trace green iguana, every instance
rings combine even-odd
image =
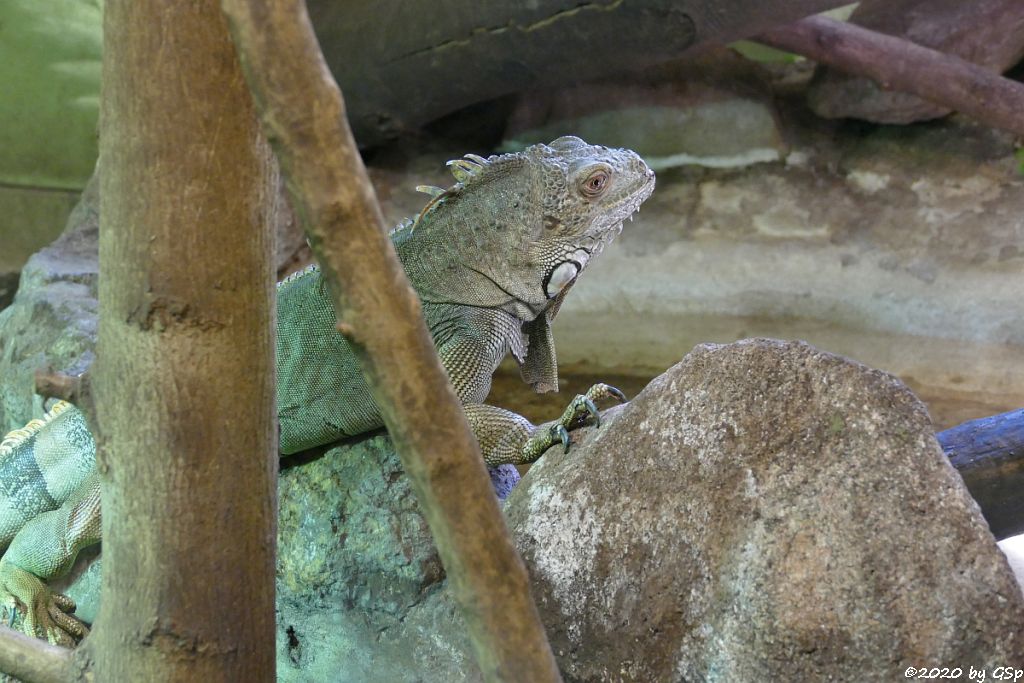
[[[393,242],[405,270],[422,303],[423,313],[443,364],[464,408],[488,465],[532,462],[553,445],[569,446],[569,431],[598,416],[595,400],[623,397],[619,391],[602,383],[575,397],[559,419],[537,426],[515,413],[484,404],[496,367],[510,351],[520,365],[522,378],[540,392],[557,390],[557,368],[550,324],[566,295],[588,263],[621,231],[623,223],[653,191],[654,174],[634,151],[591,146],[572,136],[514,153],[484,158],[474,155],[447,163],[457,181],[451,188],[419,187],[433,197],[415,220],[407,220],[392,232]],[[26,633],[66,644],[85,636],[87,627],[70,614],[76,606],[70,599],[49,589],[45,582],[68,571],[81,549],[100,540],[100,485],[94,462],[94,443],[80,411],[61,401],[45,417],[9,434],[0,447],[0,547],[8,546],[0,562],[0,600]],[[280,282],[277,293],[277,395],[281,454],[291,454],[384,426],[351,348],[335,328],[335,313],[320,272],[315,265]]]

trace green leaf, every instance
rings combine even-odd
[[[753,41],[742,40],[733,43],[728,46],[746,58],[759,63],[791,63],[799,61],[804,58],[800,56],[792,53],[782,51]]]
[[[80,190],[91,175],[97,154],[98,103],[102,40],[102,8],[99,0],[0,0],[0,104],[0,182],[7,186],[54,190]]]

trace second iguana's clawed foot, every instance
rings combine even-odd
[[[597,401],[612,399],[622,402],[627,398],[618,388],[602,383],[594,384],[585,394],[578,394],[572,399],[560,418],[554,422],[539,426],[524,445],[522,452],[523,463],[535,462],[546,450],[559,443],[563,444],[563,452],[568,453],[571,444],[570,431],[584,425],[591,417],[596,427],[600,427],[600,413],[596,405]]]
[[[33,637],[44,638],[52,644],[68,647],[73,647],[90,632],[86,625],[70,614],[76,607],[74,601],[65,595],[53,591],[38,577],[9,563],[0,561],[0,612],[8,624]]]

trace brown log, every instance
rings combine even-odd
[[[539,0],[535,2],[480,2],[476,0],[379,0],[362,3],[310,0],[310,13],[327,61],[343,91],[359,95],[348,103],[348,116],[360,146],[374,145],[401,131],[413,129],[467,105],[530,88],[564,85],[632,71],[677,58],[686,50],[702,44],[730,42],[800,18],[845,4],[844,0],[728,0],[712,2],[705,0]]]
[[[779,49],[790,51],[841,70],[873,79],[883,88],[911,93],[969,116],[985,124],[1024,136],[1024,84],[1008,79],[957,57],[945,54],[904,40],[824,17],[809,17],[788,25],[775,28],[756,36],[755,40]]]
[[[478,663],[486,681],[560,681],[558,670],[532,598],[525,568],[512,544],[476,443],[457,398],[438,359],[418,303],[390,242],[381,212],[347,122],[344,101],[323,60],[302,0],[222,0],[265,130],[277,154],[292,200],[330,289],[338,317],[338,326],[354,344],[372,393],[433,534],[454,596],[464,617]]]

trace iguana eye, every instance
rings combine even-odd
[[[603,193],[609,181],[610,175],[605,169],[598,169],[588,175],[581,185],[581,192],[586,196],[591,198],[596,197]]]

